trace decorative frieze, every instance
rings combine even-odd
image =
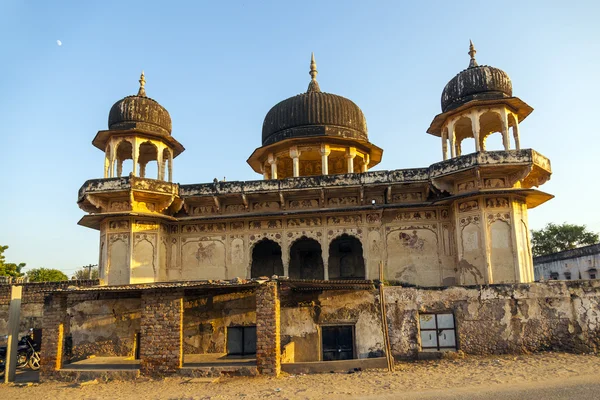
[[[282,221],[280,220],[258,220],[254,221],[250,221],[249,225],[249,229],[253,230],[270,229],[280,229],[282,226]]]
[[[486,199],[486,207],[489,208],[507,208],[509,207],[509,203],[507,198],[503,198],[499,197],[500,198],[492,198]]]
[[[425,211],[398,212],[394,218],[394,221],[410,221],[429,220],[436,219],[436,212],[433,210],[427,210]]]
[[[361,215],[342,215],[340,216],[332,216],[327,218],[327,221],[328,225],[347,225],[360,224],[362,221]]]
[[[319,206],[319,200],[317,199],[306,199],[302,200],[292,200],[288,202],[288,208],[291,209],[297,209],[318,208]]]
[[[109,224],[109,229],[112,230],[125,230],[129,229],[129,221],[125,220],[119,220],[117,221],[110,221]]]
[[[505,178],[487,178],[485,179],[484,180],[484,187],[487,188],[503,188],[507,187]]]
[[[478,225],[479,225],[480,221],[480,220],[479,216],[469,216],[461,218],[460,217],[459,223],[460,221],[460,226],[463,227],[472,223]]]
[[[290,227],[306,227],[321,226],[322,222],[320,217],[310,217],[306,218],[293,218],[288,220],[287,222],[287,226]]]
[[[333,197],[328,199],[327,204],[330,206],[336,207],[345,206],[354,206],[358,204],[358,198],[354,196],[349,196],[347,197]]]
[[[417,202],[422,201],[423,196],[423,192],[408,192],[406,193],[401,193],[395,194],[392,198],[393,202]]]
[[[204,224],[198,224],[182,225],[182,233],[200,233],[217,232],[221,232],[225,231],[226,227],[226,223],[208,223]]]
[[[458,209],[459,207],[459,212],[465,212],[477,210],[479,209],[479,204],[477,200],[471,200],[460,203],[459,202]]]
[[[457,185],[457,188],[458,192],[462,192],[474,190],[475,188],[475,182],[473,181],[469,181],[465,182],[462,182]]]

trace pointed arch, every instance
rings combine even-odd
[[[343,234],[332,240],[329,247],[328,270],[329,279],[365,279],[365,263],[363,255],[363,247],[361,241],[353,235]]]
[[[274,241],[266,238],[264,238],[258,242],[253,246],[252,253],[251,271],[250,276],[252,278],[256,278],[264,276],[270,277],[274,275],[283,276],[284,274],[282,258],[282,251],[280,245]]]
[[[317,240],[303,236],[291,244],[290,251],[289,276],[292,279],[324,279],[324,265],[322,257],[322,252],[320,243]]]

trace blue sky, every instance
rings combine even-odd
[[[533,1],[510,3],[443,1],[420,2],[382,1],[218,1],[142,1],[3,1],[0,5],[1,60],[0,65],[0,146],[2,153],[0,212],[0,244],[11,246],[6,255],[10,262],[26,262],[29,267],[59,268],[69,273],[98,259],[98,232],[76,225],[83,213],[76,205],[77,191],[86,179],[103,177],[103,153],[90,144],[96,132],[107,127],[108,110],[118,99],[137,92],[140,70],[145,69],[147,93],[171,112],[174,136],[188,149],[174,161],[174,179],[181,183],[206,183],[216,177],[231,180],[261,179],[246,163],[247,156],[260,144],[262,121],[269,109],[281,100],[306,90],[311,50],[315,52],[321,90],[351,98],[366,114],[370,140],[385,150],[379,169],[422,167],[441,160],[440,140],[425,133],[433,117],[440,112],[440,94],[445,84],[468,64],[468,40],[475,42],[478,63],[500,67],[512,77],[514,93],[536,109],[520,126],[522,148],[533,148],[551,159],[554,174],[543,189],[557,198],[529,212],[532,228],[539,228],[550,222],[573,222],[600,232],[600,213],[595,209],[600,190],[596,177],[600,138],[597,118],[600,106],[600,31],[598,2]],[[499,136],[489,145],[500,146]]]

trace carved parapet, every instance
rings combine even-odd
[[[181,208],[181,202],[179,198],[179,185],[172,183],[150,179],[130,176],[126,177],[89,180],[79,189],[78,203],[81,209],[90,213],[140,212],[149,213],[161,213],[171,207],[177,210]]]

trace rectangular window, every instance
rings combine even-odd
[[[323,361],[345,360],[354,358],[354,326],[350,325],[343,325],[339,326],[321,326],[322,340],[322,353]]]
[[[256,354],[256,326],[231,326],[227,328],[227,351],[228,355],[252,355]]]
[[[456,332],[453,313],[423,313],[419,315],[421,345],[422,351],[431,351],[456,350]]]

